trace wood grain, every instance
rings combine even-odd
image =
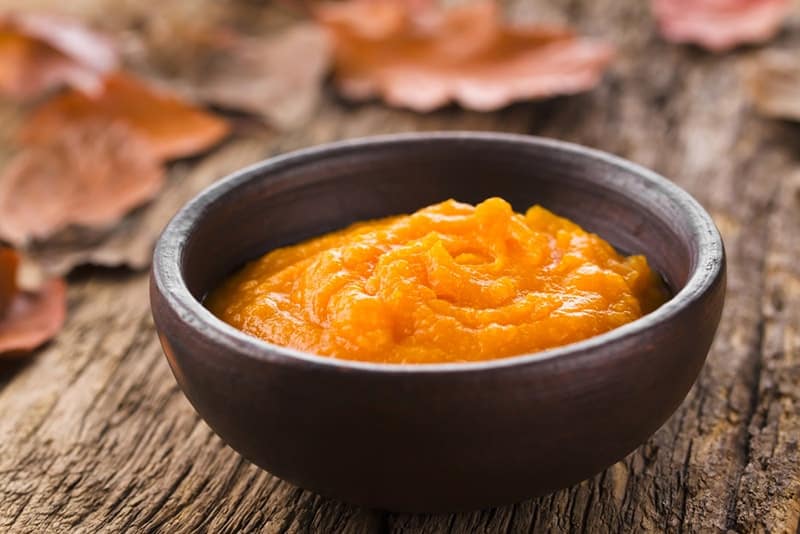
[[[336,139],[407,130],[471,129],[525,132],[575,141],[615,153],[660,171],[691,192],[712,213],[723,234],[729,256],[729,294],[718,337],[699,380],[679,410],[649,442],[596,478],[546,497],[501,508],[456,515],[424,516],[396,515],[358,509],[297,489],[248,464],[219,440],[197,416],[178,389],[154,337],[144,275],[88,269],[71,279],[68,326],[57,340],[30,359],[0,368],[0,530],[7,532],[107,531],[348,532],[561,532],[664,531],[800,532],[800,263],[800,127],[758,118],[743,95],[739,68],[754,52],[749,49],[720,57],[664,43],[655,35],[645,2],[634,0],[519,2],[511,9],[515,17],[573,21],[585,32],[614,40],[620,56],[602,87],[587,95],[513,106],[495,114],[480,114],[449,108],[426,116],[388,109],[379,104],[348,105],[329,93],[315,118],[300,130],[279,136],[241,136],[198,162],[184,163],[173,175],[185,195],[232,169],[278,152]],[[800,47],[800,22],[796,16],[774,47]]]

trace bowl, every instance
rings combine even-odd
[[[704,363],[722,311],[725,288],[724,246],[711,218],[689,194],[651,171],[605,153],[562,142],[518,135],[460,132],[385,136],[341,142],[282,155],[247,168],[214,184],[186,205],[166,227],[156,246],[151,279],[151,306],[160,341],[176,380],[199,414],[222,439],[251,462],[296,485],[330,497],[373,508],[409,512],[461,511],[514,502],[577,483],[623,458],[655,432],[682,402]],[[413,211],[448,198],[475,203],[492,196],[503,196],[519,211],[537,203],[574,220],[627,253],[644,253],[675,295],[655,312],[607,333],[553,350],[476,363],[408,365],[365,363],[318,356],[278,346],[251,337],[218,320],[201,304],[205,294],[234,270],[271,249],[323,234],[356,221]]]

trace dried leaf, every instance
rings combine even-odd
[[[174,78],[195,71],[195,66],[203,67],[208,54],[219,42],[228,39],[225,29],[230,22],[232,11],[230,3],[211,0],[201,0],[189,2],[185,0],[161,0],[158,10],[153,10],[149,5],[138,2],[131,2],[132,12],[127,14],[128,26],[135,26],[135,31],[123,31],[117,36],[127,65],[135,72],[143,73],[146,77],[157,79],[161,77]],[[203,17],[194,16],[202,11]]]
[[[749,95],[759,112],[770,117],[788,119],[800,121],[800,52],[781,51],[762,54],[746,65],[744,71],[745,84]]]
[[[693,43],[715,52],[723,52],[743,43],[757,43],[767,41],[777,33],[791,8],[791,0],[652,0],[653,11],[658,22],[661,33],[668,40],[680,43]]]
[[[162,188],[164,177],[163,170],[148,141],[123,123],[84,122],[60,126],[55,135],[42,144],[25,149],[14,158],[0,177],[0,237],[16,245],[22,245],[32,239],[45,239],[73,225],[87,227],[105,227],[114,223],[134,207],[152,198]]]
[[[19,291],[15,294],[5,314],[0,320],[0,354],[17,354],[31,351],[52,338],[59,332],[64,323],[66,312],[66,286],[63,280],[57,278],[46,281],[36,293]]]
[[[73,239],[60,239],[33,243],[25,252],[50,273],[66,274],[76,266],[88,264],[112,267],[124,266],[139,270],[149,266],[155,241],[165,225],[178,209],[203,189],[221,177],[264,157],[264,142],[256,140],[235,140],[205,159],[190,173],[185,173],[181,166],[173,170],[164,188],[154,200],[128,215],[107,233],[91,236],[82,235]]]
[[[41,106],[22,129],[21,138],[24,142],[44,143],[70,124],[88,120],[125,123],[147,138],[158,158],[169,159],[188,156],[208,149],[227,135],[229,128],[224,120],[200,109],[163,90],[156,89],[131,76],[116,72],[105,80],[102,91],[97,96],[89,96],[76,91],[69,91],[50,100]]]
[[[18,252],[8,247],[0,247],[0,354],[27,352],[34,349],[54,336],[60,329],[64,321],[66,309],[66,300],[65,285],[61,279],[47,280],[30,292],[21,290],[18,281],[22,262]]]
[[[444,11],[395,0],[350,0],[346,2],[322,4],[316,11],[317,18],[331,31],[334,38],[336,83],[346,97],[358,100],[381,96],[390,104],[427,112],[453,101],[475,110],[494,110],[517,100],[540,98],[586,91],[598,83],[613,54],[611,47],[601,42],[580,38],[568,29],[504,25],[493,2],[484,1]]]
[[[221,43],[213,50],[219,59],[207,69],[203,70],[202,75],[190,81],[186,88],[193,98],[213,105],[258,115],[277,128],[290,128],[300,125],[309,119],[318,103],[323,79],[328,70],[330,59],[330,47],[327,34],[315,24],[299,24],[278,35],[266,38],[231,36],[228,43]]]
[[[118,63],[117,53],[111,41],[106,37],[90,30],[79,23],[67,18],[36,13],[14,13],[0,16],[0,92],[19,98],[34,97],[47,90],[65,83],[81,91],[94,94],[102,88],[102,75],[115,69]]]
[[[0,320],[3,316],[17,290],[17,271],[20,261],[18,253],[14,250],[10,248],[0,246]]]

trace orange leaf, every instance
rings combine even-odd
[[[500,108],[516,100],[540,98],[588,90],[598,83],[613,54],[611,47],[603,43],[577,37],[568,29],[503,25],[494,2],[484,1],[444,11],[417,2],[411,4],[397,0],[351,0],[344,2],[323,4],[316,11],[317,18],[330,30],[334,38],[336,82],[341,92],[352,100],[381,96],[390,104],[427,112],[453,101],[471,109],[488,110]]]
[[[60,125],[46,143],[25,149],[14,158],[0,177],[0,237],[19,246],[32,239],[48,237],[72,225],[87,227],[104,227],[112,224],[133,208],[150,199],[162,188],[164,177],[163,170],[149,143],[124,123],[84,122],[67,125]]]
[[[17,290],[17,284],[16,280],[19,263],[19,256],[17,252],[10,248],[0,246],[0,318],[1,320]]]
[[[668,40],[681,43],[693,43],[713,51],[719,52],[731,49],[740,44],[764,42],[771,38],[777,33],[791,8],[791,0],[653,0],[652,6],[662,34]]]
[[[0,92],[20,98],[33,97],[49,89],[66,83],[81,91],[93,93],[102,87],[102,75],[116,68],[118,61],[116,51],[109,39],[86,28],[73,20],[57,16],[31,13],[16,13],[0,16]]]
[[[124,122],[147,138],[159,159],[169,159],[188,156],[207,149],[214,145],[227,135],[229,128],[224,120],[183,101],[173,94],[154,88],[131,76],[121,73],[115,73],[107,78],[100,93],[96,96],[86,95],[74,90],[55,97],[41,106],[33,115],[21,132],[22,141],[39,143],[48,141],[62,129],[73,123],[88,120],[101,120],[109,122]]]
[[[22,292],[16,292],[5,314],[0,320],[0,354],[13,354],[29,352],[41,345],[56,335],[63,325],[66,313],[66,287],[62,279],[56,278],[45,282],[36,293]]]

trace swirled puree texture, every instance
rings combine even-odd
[[[269,342],[312,353],[346,359],[393,363],[460,362],[493,359],[560,346],[602,333],[634,320],[658,307],[667,296],[659,277],[650,269],[644,256],[621,256],[605,240],[536,205],[523,214],[514,213],[508,202],[492,197],[476,206],[449,200],[407,215],[356,224],[346,229],[271,252],[246,266],[210,295],[206,306],[225,322]]]

